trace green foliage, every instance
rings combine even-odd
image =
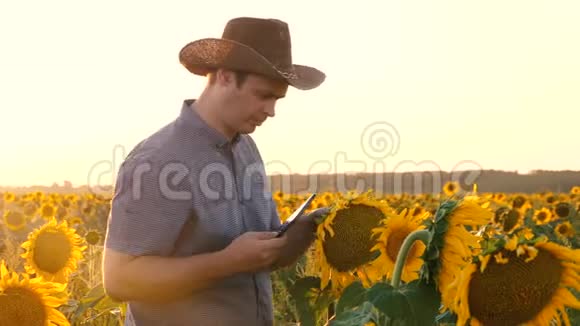
[[[355,282],[345,289],[337,305],[336,316],[330,325],[363,325],[371,320],[379,325],[390,325],[421,326],[434,325],[440,304],[440,297],[433,284],[428,284],[423,281],[418,280],[395,288],[384,282],[374,284],[371,288],[365,289],[359,281]]]
[[[379,318],[376,309],[370,302],[364,302],[360,305],[351,310],[344,311],[334,319],[330,322],[330,326],[360,326],[372,321],[376,323]]]
[[[290,293],[295,303],[300,319],[300,324],[306,326],[313,326],[323,324],[322,320],[326,320],[328,307],[332,304],[333,300],[329,292],[319,290],[321,282],[320,278],[311,276],[307,276],[296,281],[290,289]]]
[[[367,299],[382,313],[389,318],[395,320],[407,321],[408,318],[412,318],[410,306],[403,293],[390,285],[385,283],[378,283],[371,287],[367,293]]]
[[[355,281],[345,288],[342,294],[337,303],[335,311],[336,315],[341,315],[345,311],[349,309],[357,307],[363,304],[366,300],[366,290],[360,281]]]
[[[70,299],[66,305],[61,307],[61,310],[65,315],[72,325],[122,325],[125,314],[125,305],[114,301],[106,295],[102,284],[98,284],[88,291],[80,299]]]
[[[328,317],[328,309],[333,303],[334,299],[328,290],[324,291],[320,290],[321,280],[317,277],[306,275],[305,271],[307,262],[307,258],[304,254],[294,265],[275,271],[272,275],[274,294],[274,303],[275,317],[278,325],[299,324],[303,326],[308,326],[323,325],[326,321]]]
[[[440,206],[436,211],[434,221],[427,220],[425,223],[426,224],[426,228],[430,233],[429,241],[426,245],[426,248],[422,257],[424,263],[421,268],[420,273],[420,278],[424,280],[427,284],[436,283],[436,280],[441,268],[440,254],[444,244],[444,236],[448,228],[448,223],[447,218],[458,204],[458,201],[451,200],[443,203]]]

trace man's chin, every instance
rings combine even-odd
[[[259,126],[252,123],[250,123],[245,126],[244,127],[240,132],[240,133],[245,134],[250,134],[254,132],[257,128]]]

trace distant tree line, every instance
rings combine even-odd
[[[345,192],[351,190],[365,191],[369,189],[385,194],[394,194],[407,193],[411,194],[428,193],[435,194],[441,192],[443,185],[449,181],[457,181],[463,190],[472,191],[473,184],[477,184],[478,192],[531,193],[546,192],[567,193],[575,186],[580,186],[580,171],[546,171],[540,170],[527,174],[520,174],[516,172],[493,170],[484,170],[482,171],[462,171],[453,173],[441,171],[428,171],[418,172],[374,174],[370,173],[303,175],[299,174],[285,175],[272,175],[268,177],[272,191],[281,191],[295,193],[334,191]],[[69,183],[64,187],[56,185],[50,187],[44,186],[18,187],[19,188],[0,187],[0,192],[11,191],[17,193],[39,191],[65,193],[75,192],[79,193],[92,192],[87,186],[71,187]],[[113,192],[113,186],[109,185],[98,188],[98,193],[109,194]]]
[[[368,173],[326,175],[282,175],[270,176],[271,187],[275,191],[279,190],[296,193],[305,192],[342,191],[354,189],[363,190],[373,189],[374,191],[386,194],[394,194],[407,193],[411,194],[428,193],[439,193],[446,182],[451,181],[457,181],[463,190],[470,192],[473,188],[473,184],[477,184],[478,192],[530,193],[547,192],[569,192],[573,186],[580,186],[580,171],[535,171],[529,174],[521,174],[514,172],[490,170],[482,171],[464,171],[452,173],[440,171],[425,171],[421,172],[372,174]]]

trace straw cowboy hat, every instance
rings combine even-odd
[[[245,17],[230,19],[225,27],[221,38],[206,38],[194,41],[184,46],[179,53],[179,59],[182,65],[193,74],[204,76],[213,69],[218,68],[237,70],[253,73],[276,79],[284,80],[290,85],[298,89],[307,90],[317,87],[324,81],[326,77],[324,73],[312,67],[292,63],[291,41],[288,24],[280,20]]]

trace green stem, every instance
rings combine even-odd
[[[428,230],[417,230],[408,235],[405,239],[398,253],[393,276],[391,284],[394,288],[398,288],[400,281],[401,276],[406,259],[407,261],[407,256],[411,248],[415,241],[420,240],[427,245],[429,240],[430,234]]]

